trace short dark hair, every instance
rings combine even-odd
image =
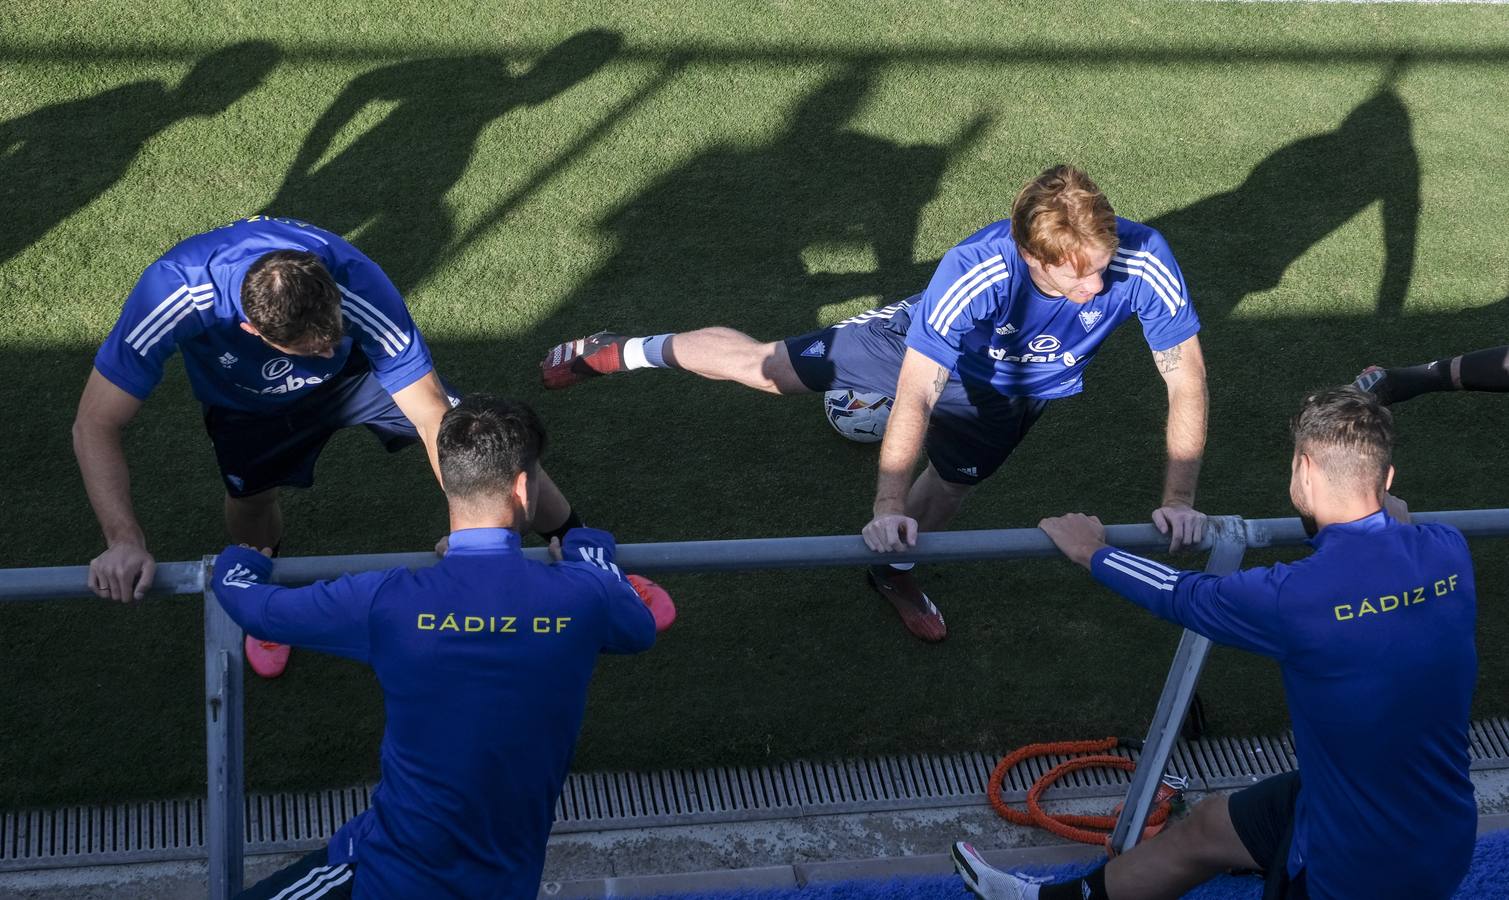
[[[242,308],[249,322],[270,342],[286,347],[315,344],[327,348],[339,342],[344,332],[340,290],[318,255],[306,251],[280,250],[262,255],[248,270],[241,290]]]
[[[540,419],[528,405],[483,394],[474,394],[466,397],[443,416],[437,439],[437,450],[444,489],[448,497],[466,497],[486,494],[503,495],[510,490],[513,479],[521,472],[533,470],[545,446],[546,436]]]
[[[1300,411],[1290,422],[1296,452],[1308,453],[1331,479],[1352,482],[1381,493],[1385,488],[1394,442],[1394,432],[1391,412],[1372,394],[1350,385],[1317,390],[1306,397]]]

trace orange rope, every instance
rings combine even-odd
[[[1042,809],[1040,801],[1044,791],[1056,781],[1070,772],[1090,768],[1112,768],[1133,771],[1136,765],[1132,760],[1106,753],[1124,742],[1111,736],[1101,740],[1053,742],[1028,745],[1005,756],[992,772],[987,788],[987,798],[997,813],[1014,824],[1042,828],[1063,838],[1094,845],[1104,845],[1111,855],[1110,837],[1121,809],[1119,804],[1110,815],[1051,815]],[[1055,766],[1034,782],[1026,795],[1027,812],[1014,809],[1003,800],[1001,794],[1003,781],[1010,770],[1026,760],[1040,755],[1100,754],[1071,759]],[[1143,831],[1143,839],[1149,838],[1161,831],[1171,811],[1171,800],[1179,792],[1167,784],[1161,784],[1155,798],[1155,804]]]

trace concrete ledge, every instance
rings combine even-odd
[[[944,875],[954,873],[953,864],[948,854],[928,854],[919,856],[800,864],[745,869],[546,883],[539,894],[540,898],[608,898],[649,896],[669,894],[695,894],[750,889],[763,890],[800,888],[808,885],[858,880],[884,880],[894,878]],[[1105,855],[1097,848],[1081,844],[1066,844],[1053,846],[987,851],[981,853],[991,865],[1007,868],[1056,865],[1100,859]]]

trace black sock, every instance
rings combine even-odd
[[[1399,368],[1386,369],[1388,401],[1392,403],[1402,402],[1424,393],[1453,390],[1450,374],[1450,359],[1443,359],[1426,364]]]
[[[1073,881],[1046,885],[1039,889],[1039,900],[1109,900],[1105,885],[1105,867],[1103,865],[1084,877]]]
[[[564,539],[565,534],[571,529],[584,526],[583,522],[574,509],[570,509],[566,518],[557,528],[547,531],[541,529],[538,533],[548,542],[553,539]]]
[[[1509,392],[1509,347],[1499,347],[1467,353],[1461,356],[1460,369],[1460,382],[1462,390],[1493,392]]]

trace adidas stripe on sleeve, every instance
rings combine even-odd
[[[330,244],[341,258],[334,273],[341,293],[342,311],[349,331],[371,363],[375,376],[390,394],[398,392],[434,369],[429,350],[397,289],[377,265],[349,244],[342,242]]]
[[[1285,655],[1279,618],[1278,598],[1284,574],[1282,567],[1250,569],[1224,576],[1176,569],[1111,546],[1099,550],[1091,560],[1091,572],[1098,581],[1118,594],[1157,615],[1222,644],[1279,659]]]
[[[908,347],[916,350],[951,371],[956,370],[961,354],[963,336],[972,330],[978,320],[991,318],[1000,288],[1010,277],[1009,263],[1002,252],[992,252],[990,243],[973,243],[954,248],[945,255],[913,313],[906,341]]]
[[[259,638],[297,646],[365,662],[369,661],[371,647],[369,618],[374,597],[389,578],[405,571],[401,569],[369,571],[295,588],[269,584],[274,563],[254,550],[230,545],[215,560],[213,589],[216,597],[231,618],[246,631]]]
[[[606,600],[602,651],[613,653],[634,653],[649,649],[655,642],[655,627],[653,615],[615,562],[616,543],[610,533],[598,529],[579,527],[568,532],[562,543],[562,563],[586,567],[596,572]]]
[[[1162,351],[1175,346],[1199,332],[1200,322],[1190,301],[1187,287],[1171,250],[1160,234],[1149,229],[1150,234],[1141,249],[1120,248],[1114,253],[1109,267],[1110,271],[1127,274],[1133,287],[1132,303],[1141,323],[1146,342],[1153,351]]]
[[[158,262],[145,271],[128,297],[114,327],[95,355],[95,368],[116,386],[139,399],[145,400],[163,377],[164,365],[180,341],[204,326],[199,314],[214,308],[216,287],[211,283],[188,283],[177,268]]]

